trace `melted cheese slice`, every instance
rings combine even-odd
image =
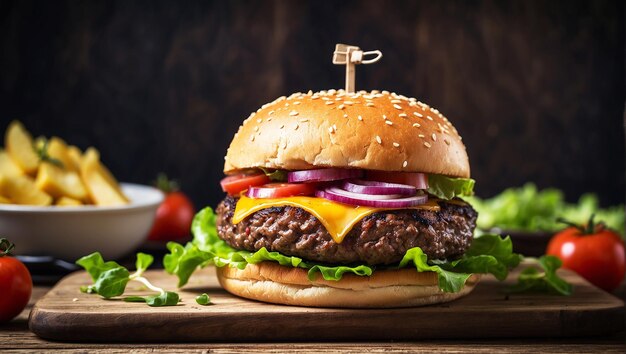
[[[368,215],[377,212],[391,209],[356,206],[334,202],[323,198],[311,197],[293,197],[272,199],[250,198],[242,195],[237,203],[232,220],[233,224],[237,224],[252,214],[260,210],[273,207],[288,206],[298,207],[305,210],[313,215],[322,223],[336,243],[341,243],[346,235],[347,235],[355,224]],[[427,203],[410,208],[411,209],[425,209],[435,211],[439,211],[438,199],[429,199]]]

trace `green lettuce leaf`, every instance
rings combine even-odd
[[[446,292],[459,292],[464,286],[466,281],[472,275],[469,273],[460,273],[449,271],[438,265],[430,265],[428,262],[427,257],[419,247],[415,247],[408,250],[399,265],[400,269],[412,263],[418,272],[424,272],[431,271],[437,273],[438,277],[438,281],[440,289]]]
[[[361,276],[369,276],[373,273],[373,269],[367,265],[349,266],[332,266],[314,265],[309,268],[308,275],[309,280],[313,281],[317,278],[318,273],[322,275],[323,279],[328,280],[333,280],[335,281],[340,280],[345,273],[350,273],[355,274]]]
[[[533,266],[527,268],[522,271],[519,276],[516,284],[509,287],[508,291],[513,293],[526,292],[532,292],[549,293],[567,296],[572,294],[573,289],[572,285],[557,275],[556,270],[561,267],[562,263],[557,257],[551,256],[541,256],[539,260],[527,258],[529,260],[534,260],[543,271],[542,272]]]
[[[521,187],[507,189],[492,198],[484,199],[476,197],[465,198],[478,212],[479,216],[477,222],[478,229],[489,230],[496,227],[502,230],[510,230],[532,232],[542,231],[547,232],[553,232],[563,229],[564,225],[557,222],[557,218],[561,217],[578,224],[585,224],[591,214],[595,214],[597,220],[602,220],[612,229],[617,230],[623,237],[625,233],[625,213],[623,204],[600,209],[598,197],[594,194],[583,194],[576,203],[567,203],[563,194],[560,190],[553,188],[547,188],[540,191],[533,183],[528,183]]]
[[[452,178],[441,175],[431,174],[428,178],[428,185],[429,183],[428,193],[434,195],[438,198],[448,200],[460,196],[469,196],[473,195],[473,191],[475,180],[463,178]]]
[[[148,296],[129,296],[122,298],[126,302],[145,302],[149,306],[154,307],[169,306],[173,306],[177,305],[180,300],[179,295],[174,292],[166,291],[160,294]]]
[[[164,257],[164,268],[171,274],[177,275],[179,279],[179,287],[184,286],[195,269],[209,265],[221,267],[226,266],[243,269],[249,264],[255,264],[266,261],[272,261],[284,266],[308,269],[308,278],[313,281],[320,274],[324,280],[338,281],[347,273],[363,276],[369,276],[375,271],[375,267],[361,264],[333,266],[311,262],[306,262],[300,258],[269,251],[263,248],[255,252],[241,251],[235,250],[218,237],[215,227],[215,216],[211,208],[205,208],[196,215],[192,224],[194,240],[185,246],[172,242],[168,243],[169,254]],[[429,260],[419,247],[409,249],[399,264],[395,266],[378,267],[378,269],[394,269],[413,265],[418,272],[432,271],[438,274],[439,286],[445,292],[459,292],[472,273],[489,273],[501,280],[507,277],[509,269],[519,265],[521,256],[512,252],[512,244],[509,237],[503,238],[497,235],[484,235],[474,239],[473,243],[463,257],[454,261]]]

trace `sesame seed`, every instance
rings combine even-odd
[[[358,115],[358,119],[359,121],[363,121],[363,119],[361,115]]]
[[[344,116],[343,114],[344,118],[348,118],[348,114],[344,114]]]
[[[340,104],[338,107],[338,109],[342,110],[346,107],[342,104]]]
[[[250,118],[254,117],[256,114],[256,112],[252,112],[249,117]]]
[[[400,144],[396,142],[393,142],[393,146],[397,148],[398,146],[399,148]]]
[[[400,105],[396,104],[394,104],[393,107],[399,110],[403,109],[402,108]]]
[[[448,145],[450,145],[450,141],[448,139],[444,139],[444,142]]]
[[[294,130],[298,130],[299,126],[299,124],[296,124],[294,128]]]
[[[296,111],[292,111],[288,114],[291,116],[297,116],[299,113]]]
[[[283,141],[282,148],[285,149],[286,149],[287,145],[287,144],[286,140],[284,143]]]
[[[380,144],[382,144],[382,138],[381,140],[380,136],[377,135],[376,137],[376,141]]]
[[[333,127],[329,127],[328,129],[329,133],[333,133]]]
[[[255,136],[253,135],[250,136],[250,140],[252,143],[255,139]]]
[[[322,100],[327,101],[330,99],[327,97],[322,97]]]
[[[310,121],[306,118],[302,118],[301,120],[300,118],[300,122],[306,122]]]
[[[261,123],[262,121],[263,120],[259,118],[258,120],[257,118],[257,123]]]
[[[332,101],[326,101],[326,105],[331,105],[335,103]]]
[[[413,127],[418,127],[418,129],[421,125],[419,123],[415,123],[414,122]]]
[[[423,138],[426,136],[422,134],[419,134],[418,136],[419,138]]]
[[[371,102],[369,102],[365,104],[367,105],[365,106],[369,107],[373,107],[375,105]]]
[[[393,99],[392,101],[391,99],[391,103],[401,103],[402,101],[397,99]]]
[[[387,116],[384,114],[383,113],[382,118],[385,120],[387,120]]]
[[[433,118],[431,116],[427,115],[426,118],[432,121],[433,121]]]
[[[434,133],[433,132],[431,136],[433,141],[437,141],[436,134]]]
[[[307,93],[307,95],[311,96],[313,94],[312,90],[309,90]]]
[[[405,160],[403,163],[403,167],[406,168],[408,164],[408,161]]]
[[[386,123],[386,124],[391,126],[392,125],[394,124],[390,121],[388,120],[384,122]]]
[[[352,105],[355,104],[351,101],[344,101],[344,104],[348,105]]]
[[[319,96],[313,95],[312,97],[311,95],[311,100],[315,100],[319,98]]]
[[[279,128],[279,129],[283,129],[284,128],[284,124],[282,124]]]
[[[404,118],[408,117],[407,116],[407,114],[406,113],[402,113],[398,115],[401,117]]]
[[[255,132],[258,132],[259,131],[259,127],[257,126],[255,126],[254,129]]]
[[[285,103],[285,107],[288,107],[289,105],[289,103]]]
[[[414,115],[418,117],[423,117],[423,115],[417,112],[413,112]]]
[[[302,103],[299,101],[297,101],[292,104],[296,105],[300,105]]]
[[[274,110],[270,110],[272,111],[268,112],[268,115],[273,115],[275,111]]]
[[[270,117],[268,118],[267,119],[268,122],[272,120],[272,117]]]
[[[424,146],[428,148],[432,147],[431,146],[431,144],[427,142],[424,142]]]
[[[334,123],[333,126],[332,125],[334,131],[336,132],[337,131],[337,127]]]

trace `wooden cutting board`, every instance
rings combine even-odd
[[[79,286],[91,283],[85,271],[71,274],[61,281],[34,306],[29,319],[30,329],[42,338],[65,341],[134,342],[226,341],[369,340],[406,340],[444,338],[553,337],[609,335],[624,330],[624,302],[591,285],[574,273],[564,271],[560,274],[575,286],[575,293],[569,297],[534,294],[504,295],[505,284],[486,276],[467,297],[445,304],[414,308],[392,309],[333,309],[296,307],[267,304],[234,297],[220,288],[212,267],[196,273],[180,294],[184,302],[174,307],[152,308],[140,303],[128,303],[118,300],[105,300],[96,295],[81,294]],[[146,276],[157,285],[171,290],[176,288],[176,278],[161,271],[148,271]],[[213,305],[201,306],[195,303],[195,296],[204,292],[210,295]],[[142,294],[137,288],[129,285],[129,294]],[[516,274],[511,274],[510,279],[516,279]]]

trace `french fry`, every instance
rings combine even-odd
[[[52,201],[52,197],[46,193],[36,188],[35,183],[31,177],[23,175],[24,176],[8,176],[0,175],[0,194],[6,197],[16,204],[45,206],[50,205]]]
[[[0,174],[7,176],[14,176],[23,175],[24,173],[20,168],[11,158],[7,152],[3,150],[0,150]]]
[[[68,145],[60,138],[56,137],[52,137],[48,142],[48,153],[49,157],[59,161],[67,171],[78,172],[80,167],[70,155]]]
[[[57,199],[55,203],[56,206],[79,206],[84,204],[79,200],[67,197],[62,197],[58,199]]]
[[[73,145],[72,145],[68,147],[67,152],[67,153],[69,157],[72,161],[73,165],[76,166],[76,171],[80,172],[80,168],[82,157],[82,151],[77,147]]]
[[[19,121],[14,121],[10,123],[5,135],[5,147],[8,153],[16,164],[26,173],[33,176],[37,171],[39,163],[39,158],[34,150],[33,139],[29,132],[25,130],[24,126]]]
[[[48,162],[41,162],[35,183],[38,188],[55,198],[68,197],[79,200],[87,200],[87,192],[80,177],[77,173],[58,166],[56,166]]]
[[[100,163],[98,150],[89,147],[82,158],[80,171],[82,179],[92,200],[99,206],[115,206],[124,205],[129,202],[121,191],[117,182],[108,170]]]

